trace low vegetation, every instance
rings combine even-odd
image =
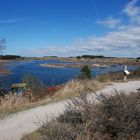
[[[91,70],[89,66],[87,65],[85,65],[81,68],[80,73],[80,74],[78,78],[81,79],[91,79],[92,77]]]
[[[33,98],[30,100],[37,100],[42,98],[46,95],[47,91],[47,87],[44,85],[43,84],[37,77],[30,75],[25,75],[23,78],[23,82],[26,83],[28,89],[28,93],[27,91],[26,96],[32,96],[29,98]]]
[[[34,133],[27,136],[22,139],[23,140],[135,140],[140,139],[140,94],[138,93],[129,93],[131,94],[123,93],[119,93],[116,91],[115,93],[109,96],[110,95],[105,95],[101,94],[97,96],[98,102],[91,96],[93,98],[90,98],[84,94],[80,94],[82,95],[78,98],[75,98],[69,101],[65,111],[64,114],[63,114],[56,118],[52,118],[52,121],[39,121],[40,129]]]
[[[113,72],[111,73],[103,74],[96,77],[96,80],[102,83],[114,81],[123,81],[124,77],[124,73],[122,72]]]
[[[55,93],[55,96],[66,98],[77,96],[80,96],[80,93],[83,92],[87,93],[87,94],[91,92],[94,92],[102,88],[103,88],[103,84],[102,84],[99,82],[94,80],[86,79],[84,80],[73,80],[68,82],[62,89]]]
[[[96,77],[96,80],[102,83],[114,81],[114,82],[123,81],[124,81],[124,75],[123,71],[121,72],[112,72],[105,74],[100,75]],[[140,78],[140,68],[137,69],[133,71],[130,71],[130,75],[127,75],[127,79],[129,80],[138,79]]]
[[[96,77],[95,81],[94,79],[93,81],[91,73],[89,66],[88,68],[88,65],[84,65],[81,70],[81,73],[78,79],[70,81],[64,85],[54,86],[50,87],[46,87],[46,86],[42,84],[42,82],[37,79],[37,78],[30,75],[28,75],[24,76],[23,81],[24,82],[26,83],[28,88],[25,93],[21,97],[10,94],[9,94],[4,97],[0,97],[0,117],[3,117],[10,114],[40,105],[45,104],[46,104],[51,101],[58,100],[66,99],[70,97],[72,97],[79,96],[81,92],[90,93],[91,91],[93,92],[98,90],[102,88],[104,84],[100,84],[114,81],[123,81],[124,76],[123,72],[118,72],[101,75]],[[128,77],[128,79],[138,78],[139,77],[140,79],[140,69],[138,69],[136,70],[131,72],[131,73]]]
[[[58,101],[72,97],[79,96],[81,91],[89,92],[91,91],[95,91],[99,89],[100,89],[101,86],[102,85],[97,82],[93,80],[76,80],[70,81],[64,85],[54,86],[50,87],[46,87],[39,82],[34,76],[34,78],[28,75],[24,77],[24,82],[26,82],[28,86],[29,90],[28,88],[25,93],[22,96],[20,95],[7,94],[5,97],[1,96],[0,99],[0,118],[4,117],[12,113],[14,113],[38,106],[42,105],[46,105],[46,104],[51,102]]]
[[[138,69],[133,71],[131,75],[133,76],[137,76],[138,77],[139,76],[140,78],[140,66]]]
[[[5,97],[0,97],[0,118],[4,118],[3,117],[15,112],[19,111],[21,108],[25,107],[25,105],[26,105],[30,102],[28,98],[24,97],[17,97],[16,95],[8,94],[10,95],[5,95]]]

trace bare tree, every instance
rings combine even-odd
[[[4,38],[0,39],[0,52],[2,56],[3,50],[7,49],[6,48],[6,39],[2,39]]]
[[[0,56],[4,55],[3,54],[3,52],[6,48],[6,39],[2,38],[0,40]],[[4,62],[1,61],[0,64],[0,74],[3,73],[7,72],[6,71],[4,68]],[[4,80],[5,82],[5,79],[0,78],[0,89],[2,87],[3,83]]]

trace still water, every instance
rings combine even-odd
[[[24,76],[27,75],[31,75],[35,76],[45,84],[48,86],[61,84],[66,82],[69,80],[76,78],[80,73],[80,69],[78,68],[56,68],[44,67],[40,66],[40,64],[49,63],[68,63],[56,60],[34,60],[32,61],[14,61],[7,64],[6,66],[11,72],[10,74],[2,76],[0,76],[2,86],[6,87],[10,87],[12,85],[10,84],[21,82]],[[110,72],[121,71],[125,68],[124,67],[123,65],[113,65],[113,66],[102,68],[97,67],[92,69],[93,78],[94,77],[98,76],[97,75]],[[136,66],[128,66],[129,71],[130,70],[133,70],[137,68]]]

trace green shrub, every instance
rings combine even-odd
[[[81,73],[79,77],[81,79],[91,79],[92,77],[91,70],[89,66],[88,65],[84,65],[81,69],[80,73],[81,71]]]

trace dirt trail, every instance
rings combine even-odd
[[[21,139],[23,135],[25,135],[34,131],[38,128],[37,124],[35,122],[39,119],[37,118],[43,119],[46,115],[47,113],[47,116],[53,116],[51,115],[57,116],[64,111],[66,103],[66,101],[62,101],[62,102],[55,103],[44,106],[36,107],[36,108],[21,112],[11,115],[2,120],[0,120],[0,140],[19,140]],[[117,89],[115,90],[128,91],[126,92],[136,91],[136,89],[140,88],[140,81],[129,81],[131,82],[123,83],[115,83],[111,85],[107,86],[103,89],[102,88],[101,92],[104,93],[112,94],[112,90]],[[98,92],[100,92],[99,90]]]

